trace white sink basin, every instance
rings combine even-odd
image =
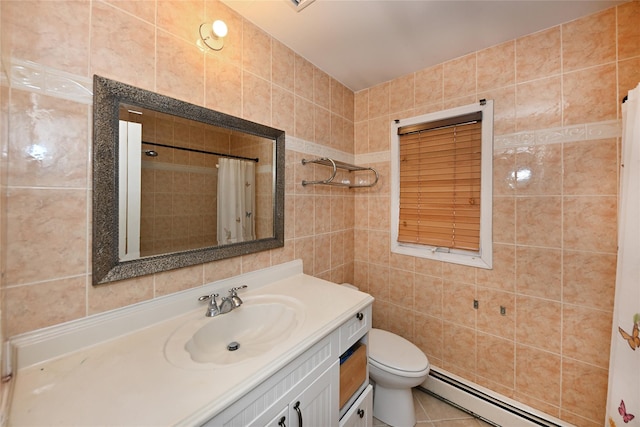
[[[228,313],[212,317],[205,317],[206,305],[203,304],[202,309],[190,314],[187,320],[170,335],[165,346],[165,355],[168,361],[181,368],[202,369],[209,369],[214,365],[226,366],[246,361],[264,355],[292,336],[300,327],[304,320],[304,312],[302,304],[294,298],[277,295],[246,296],[242,306]]]

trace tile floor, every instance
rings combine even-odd
[[[414,389],[413,392],[416,417],[417,422],[416,427],[492,427],[492,425],[475,418],[467,413],[456,408],[420,390]],[[388,427],[386,424],[375,418],[373,418],[373,427]]]

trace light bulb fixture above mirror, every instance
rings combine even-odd
[[[228,30],[227,26],[223,20],[216,20],[212,23],[204,23],[200,25],[199,30],[200,40],[197,42],[199,46],[203,51],[205,46],[213,50],[220,51],[224,45],[224,38],[227,34]]]

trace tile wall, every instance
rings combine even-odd
[[[307,273],[337,282],[352,281],[375,295],[374,323],[414,340],[428,354],[432,363],[536,408],[579,425],[602,425],[615,265],[615,233],[618,138],[605,131],[597,138],[586,124],[616,127],[620,95],[640,80],[639,5],[637,1],[407,75],[355,94],[282,44],[214,0],[1,1],[2,53],[14,63],[89,84],[94,73],[287,131],[285,248],[100,286],[91,287],[91,100],[40,90],[34,84],[2,89],[3,120],[10,131],[2,173],[2,254],[6,261],[2,285],[6,337],[157,297],[300,257]],[[394,255],[389,252],[389,120],[473,102],[481,98],[495,99],[497,137],[504,137],[495,150],[494,196],[495,268],[489,272]],[[378,167],[382,179],[374,189],[353,191],[300,184],[301,179],[325,178],[326,168],[301,165],[300,159],[330,152]],[[199,24],[215,16],[225,20],[230,30],[224,50],[204,55],[194,44]],[[560,143],[528,144],[531,135],[547,135],[550,128],[564,135]],[[572,140],[576,126],[589,135]],[[34,303],[46,295],[47,311]],[[469,309],[473,298],[480,300],[480,310]],[[527,181],[517,179],[526,169],[530,174]],[[500,306],[506,306],[506,317],[497,314]]]
[[[352,280],[353,258],[353,196],[346,191],[300,186],[301,179],[313,179],[315,167],[300,166],[300,160],[329,149],[353,157],[353,92],[216,0],[85,1],[21,1],[3,0],[1,4],[2,34],[12,80],[10,101],[7,117],[10,127],[5,184],[7,188],[6,223],[7,236],[1,252],[7,259],[3,287],[7,310],[2,315],[9,336],[56,324],[198,286],[209,282],[299,258],[305,259],[305,272],[336,281]],[[96,74],[287,131],[287,137],[300,141],[295,151],[287,149],[285,246],[278,249],[96,287],[91,286],[91,81]],[[203,53],[195,45],[200,24],[213,17],[224,19],[230,29],[223,51]],[[46,295],[46,310],[36,303]],[[312,147],[314,153],[305,153],[300,147]],[[55,87],[55,81],[74,82]],[[51,77],[45,81],[37,80],[42,74]]]
[[[601,426],[604,421],[616,261],[616,235],[620,102],[624,94],[640,82],[640,2],[636,1],[449,61],[358,92],[355,99],[355,158],[373,162],[382,172],[383,186],[355,193],[355,283],[375,296],[373,326],[389,329],[415,342],[436,366],[554,416],[581,426]],[[392,119],[409,117],[471,103],[483,98],[495,100],[494,187],[494,270],[484,270],[394,254],[389,251],[389,124]],[[473,300],[479,300],[479,309],[473,309]]]

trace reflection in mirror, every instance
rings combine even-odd
[[[96,76],[94,83],[94,284],[107,282],[283,246],[284,156],[284,132]]]

